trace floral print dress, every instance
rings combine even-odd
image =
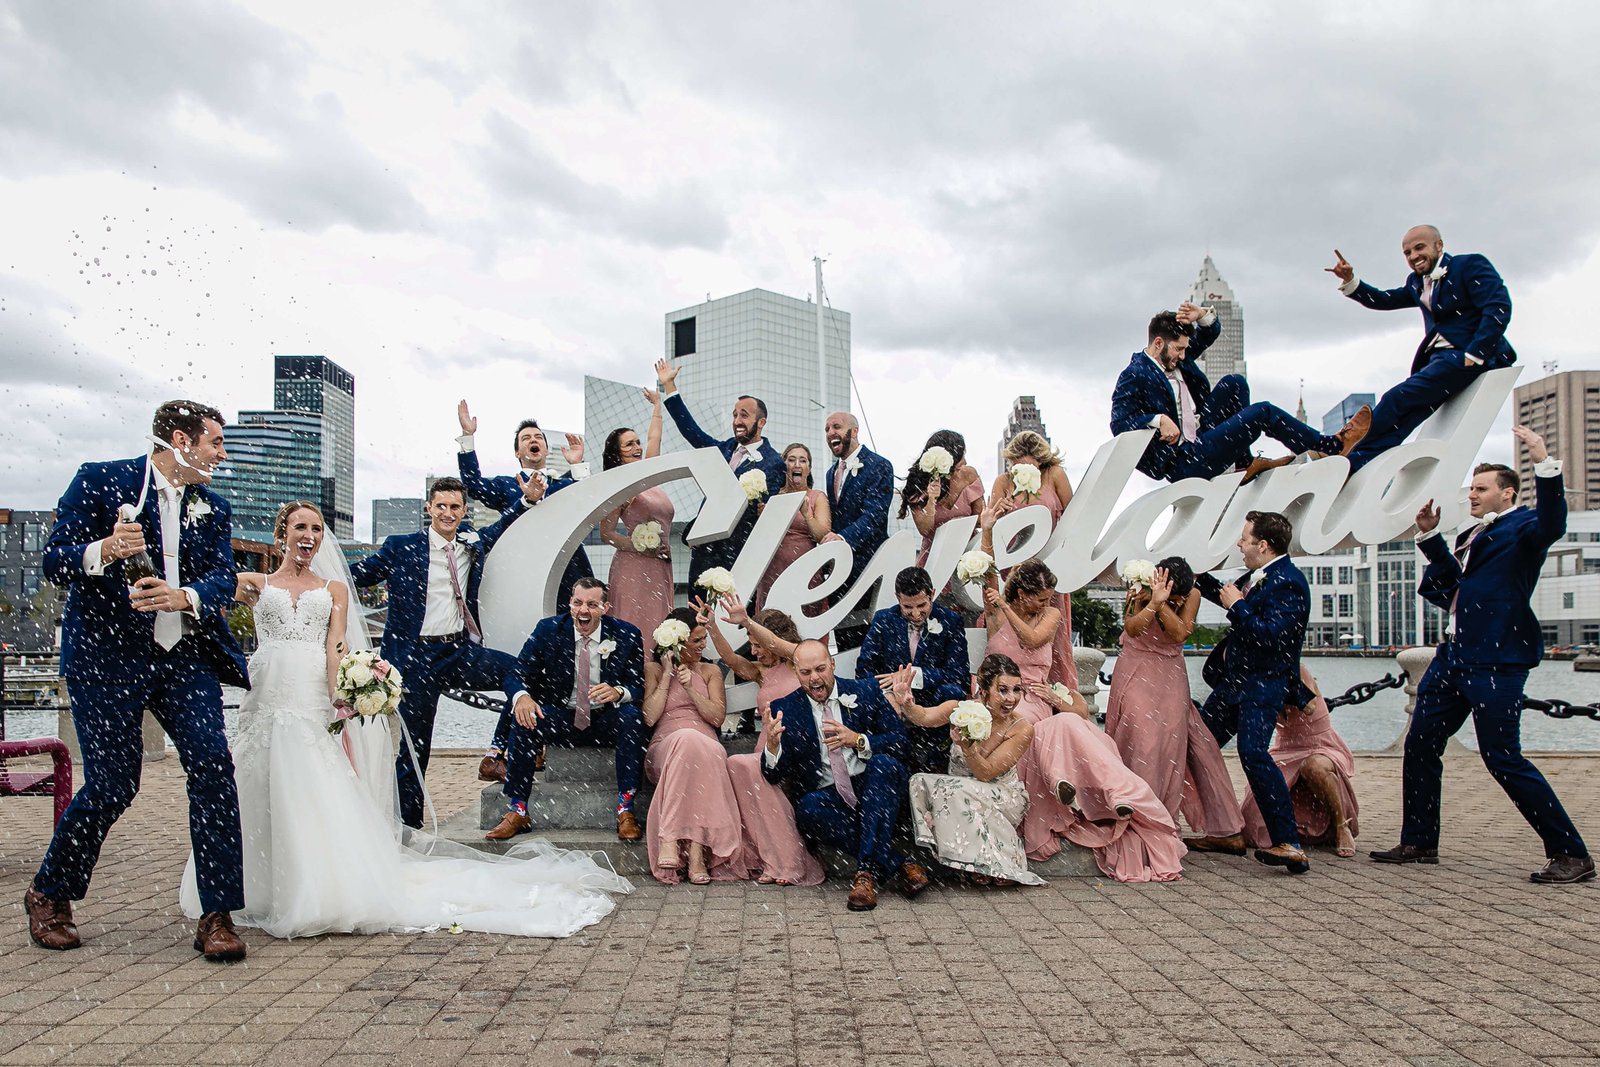
[[[941,865],[1033,886],[1046,883],[1030,871],[1018,828],[1028,806],[1028,794],[1014,766],[992,781],[983,782],[972,775],[959,745],[951,746],[949,774],[914,774],[909,781],[913,833],[919,846],[934,849]],[[1022,720],[1018,719],[1007,730],[1015,729]]]

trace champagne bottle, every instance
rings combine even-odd
[[[123,560],[123,576],[131,589],[138,581],[148,577],[160,577],[146,548],[137,554]],[[125,504],[120,506],[119,513],[122,522],[127,523],[136,522],[136,514],[132,505]]]

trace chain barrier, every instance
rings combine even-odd
[[[478,709],[499,712],[504,709],[505,701],[503,697],[492,697],[480,692],[466,690],[451,689],[442,691],[440,695]]]
[[[1542,700],[1525,696],[1524,701],[1524,709],[1540,711],[1551,718],[1564,719],[1583,717],[1600,722],[1600,704],[1576,705],[1561,699]]]
[[[1339,707],[1365,703],[1384,690],[1403,687],[1405,683],[1405,677],[1390,673],[1375,681],[1359,683],[1349,688],[1341,695],[1327,699],[1326,704],[1329,710]]]

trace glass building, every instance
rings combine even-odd
[[[1184,298],[1195,305],[1211,307],[1217,314],[1222,326],[1222,333],[1201,357],[1204,371],[1213,384],[1226,374],[1247,376],[1243,342],[1243,311],[1230,286],[1221,276],[1211,257],[1206,255],[1199,273]]]
[[[323,356],[275,356],[274,361],[274,405],[277,410],[313,413],[321,417],[322,443],[319,474],[323,482],[323,490],[318,498],[334,533],[345,540],[354,536],[354,378],[350,373]]]
[[[1362,406],[1373,406],[1378,401],[1374,393],[1354,393],[1347,396],[1322,416],[1322,432],[1329,435],[1337,434]]]
[[[424,528],[424,504],[422,498],[402,497],[376,498],[372,501],[372,529],[371,542],[380,545],[387,536],[414,533]]]

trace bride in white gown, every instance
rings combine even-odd
[[[414,932],[444,927],[527,936],[565,937],[607,916],[615,906],[610,894],[631,892],[632,885],[587,853],[561,850],[537,839],[497,857],[402,826],[395,814],[393,750],[385,716],[348,724],[342,736],[326,731],[334,716],[331,678],[345,652],[368,645],[358,611],[355,625],[346,625],[349,586],[332,575],[348,572],[332,539],[323,549],[323,519],[316,506],[296,501],[279,512],[276,537],[287,549],[284,564],[271,575],[241,574],[240,600],[253,603],[258,648],[249,661],[251,688],[241,702],[233,748],[244,851],[245,909],[234,920],[282,938],[330,933]],[[192,854],[179,892],[182,909],[193,918],[200,912]]]

